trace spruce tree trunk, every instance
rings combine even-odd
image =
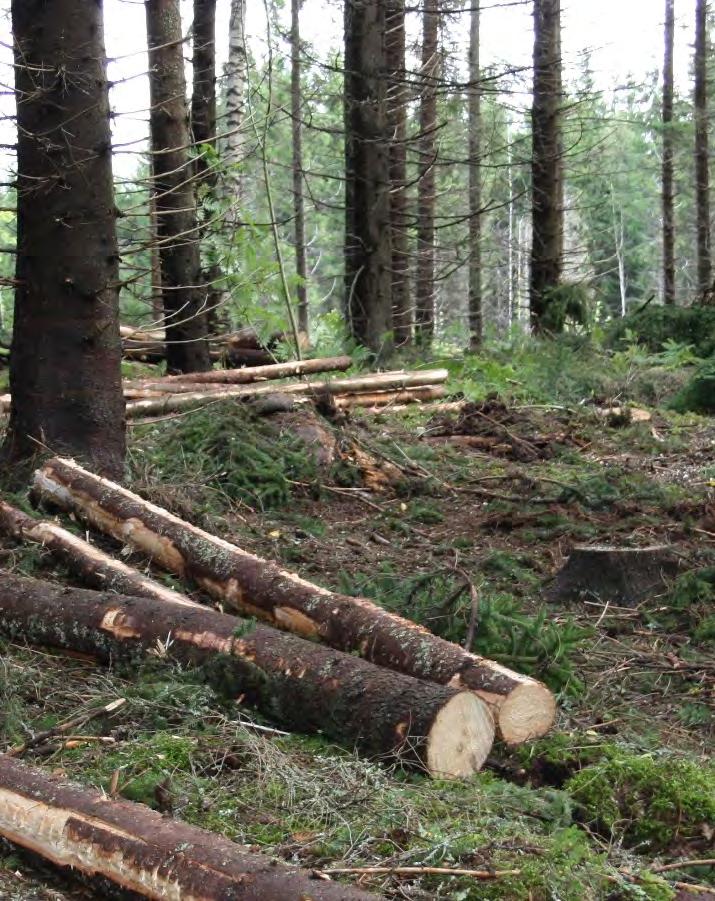
[[[405,67],[405,0],[387,0],[386,27],[386,60],[388,79],[387,112],[391,142],[389,151],[390,169],[390,229],[392,245],[392,287],[393,331],[396,347],[403,347],[409,344],[412,338],[412,314],[410,294],[409,266],[406,157],[408,88]]]
[[[297,283],[296,290],[298,305],[298,329],[308,335],[309,325],[307,287],[307,266],[305,236],[305,216],[303,186],[302,117],[301,58],[300,17],[300,0],[291,0],[291,90],[293,189],[294,227],[294,237]]]
[[[226,82],[226,111],[223,159],[225,170],[224,194],[229,207],[227,217],[229,225],[239,225],[243,186],[239,167],[245,155],[245,117],[248,63],[247,58],[245,36],[245,0],[231,0],[229,28],[229,44],[228,59],[225,70]]]
[[[469,62],[469,79],[470,83],[468,108],[469,124],[469,306],[470,350],[477,350],[482,343],[483,329],[481,267],[481,122],[480,51],[480,13],[479,0],[472,0],[470,27]]]
[[[145,0],[149,53],[149,73],[151,106],[150,123],[153,175],[160,253],[163,307],[165,316],[167,368],[169,372],[205,371],[211,368],[207,335],[205,292],[201,292],[200,253],[199,234],[189,152],[190,140],[187,111],[181,23],[178,0]]]
[[[673,86],[674,11],[674,0],[665,0],[664,53],[662,115],[663,133],[662,162],[662,206],[663,228],[663,299],[665,304],[675,304],[674,185]]]
[[[423,35],[421,72],[420,133],[418,152],[417,254],[416,309],[415,337],[418,344],[429,348],[434,335],[435,305],[435,225],[436,179],[435,169],[437,150],[436,132],[437,124],[437,79],[439,70],[438,51],[438,28],[439,20],[437,0],[425,0],[423,14]]]
[[[712,279],[711,252],[709,178],[708,92],[707,75],[708,49],[708,7],[707,0],[697,0],[696,17],[695,56],[694,60],[695,80],[694,102],[695,110],[695,148],[697,227],[697,276],[699,297],[703,297],[710,291]]]
[[[371,350],[380,360],[390,355],[392,348],[390,337],[392,326],[391,272],[389,138],[386,104],[385,9],[382,0],[345,0],[345,159],[346,181],[345,283],[346,311],[350,330],[356,341]]]
[[[383,667],[427,681],[469,689],[490,705],[504,740],[514,743],[545,734],[551,726],[555,715],[554,698],[544,685],[467,651],[364,598],[354,598],[329,591],[283,569],[278,563],[261,559],[182,520],[121,487],[96,477],[69,460],[54,459],[35,474],[33,493],[37,499],[76,514],[117,539],[151,555],[153,562],[172,572],[191,579],[227,607],[257,617],[286,630],[348,652],[354,652]]]
[[[216,0],[194,0],[193,41],[193,81],[191,111],[191,124],[196,156],[195,161],[197,211],[202,222],[201,241],[204,259],[212,256],[206,244],[210,239],[208,220],[212,217],[217,184],[216,164],[213,157],[208,157],[204,148],[209,148],[215,153],[217,146],[216,85]],[[224,299],[223,292],[220,288],[223,276],[220,265],[214,260],[202,266],[201,293],[206,302],[208,331],[215,335],[222,330],[220,313]]]
[[[0,836],[58,866],[82,872],[89,879],[100,875],[132,896],[157,900],[178,899],[193,901],[367,901],[378,898],[356,888],[315,879],[309,871],[277,863],[274,859],[248,850],[224,837],[188,824],[137,803],[108,797],[105,792],[80,786],[62,777],[23,763],[6,755],[0,755]],[[93,897],[108,897],[103,888]]]
[[[101,1],[93,0],[12,0],[18,135],[17,150],[17,242],[15,308],[10,375],[12,399],[10,423],[0,457],[6,465],[26,460],[48,449],[61,449],[88,462],[94,469],[117,478],[122,478],[125,444],[118,306],[118,257],[111,163],[111,144]]]
[[[185,666],[198,666],[208,684],[269,714],[284,727],[304,733],[323,731],[334,739],[374,757],[396,756],[437,776],[470,776],[482,766],[494,739],[494,725],[487,707],[468,691],[432,684],[384,670],[358,657],[336,651],[271,628],[188,603],[69,588],[42,581],[3,574],[0,578],[0,631],[6,636],[98,656],[104,660],[144,658],[161,643],[168,646],[166,655]]]
[[[563,154],[561,121],[562,91],[561,28],[561,0],[534,0],[534,73],[532,119],[532,240],[530,286],[531,319],[534,330],[538,332],[545,328],[550,292],[557,288],[561,282],[563,263],[564,220],[563,211]]]

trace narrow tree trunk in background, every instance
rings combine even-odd
[[[225,130],[223,160],[226,168],[225,175],[224,194],[230,206],[228,217],[229,223],[238,224],[240,220],[240,208],[242,196],[242,180],[239,169],[245,155],[245,118],[247,79],[247,58],[245,38],[245,0],[231,0],[228,59],[225,69],[226,81],[226,99]]]
[[[559,286],[562,277],[564,228],[563,205],[563,154],[561,121],[562,115],[561,0],[534,0],[534,72],[532,122],[532,241],[530,287],[531,321],[535,332],[543,329],[551,291]]]
[[[697,0],[696,13],[695,57],[694,61],[695,77],[694,103],[695,107],[695,147],[697,226],[697,253],[698,293],[701,297],[711,290],[712,273],[710,240],[709,159],[707,63],[708,57],[708,7],[707,0]]]
[[[663,299],[665,304],[675,304],[675,264],[674,233],[674,166],[673,159],[674,151],[673,128],[673,59],[674,37],[674,0],[665,0],[663,92],[662,111],[663,135],[662,162],[662,205],[663,227]]]
[[[151,106],[150,121],[151,141],[162,276],[162,292],[167,344],[167,369],[171,372],[205,371],[211,368],[207,336],[205,306],[199,288],[201,282],[199,237],[189,152],[190,138],[188,124],[181,24],[178,0],[145,0],[149,53],[149,73]]]
[[[47,449],[61,449],[89,462],[92,467],[116,478],[122,477],[125,445],[118,304],[118,257],[111,163],[111,146],[101,2],[84,0],[12,0],[18,135],[17,154],[18,170],[16,288],[10,378],[12,396],[11,417],[1,456],[6,464],[28,459]]]
[[[389,336],[392,330],[390,207],[389,136],[386,111],[385,9],[381,0],[345,0],[345,147],[346,197],[345,271],[346,312],[351,333],[357,342],[370,349],[380,358],[388,357],[392,348]]]
[[[480,52],[480,15],[479,0],[472,0],[470,27],[469,62],[469,79],[470,83],[468,111],[469,123],[469,297],[470,349],[477,350],[482,343],[483,329],[481,267],[481,119]]]
[[[303,188],[302,118],[301,57],[300,20],[300,0],[291,0],[291,93],[293,185],[294,229],[297,284],[296,290],[298,303],[298,329],[308,335],[309,329],[308,300],[307,293],[307,268],[305,234],[305,218]]]
[[[438,49],[438,0],[424,0],[422,60],[421,70],[420,133],[418,153],[417,265],[415,335],[417,343],[423,346],[429,346],[434,336],[435,303],[435,216],[436,182],[435,169],[436,153]]]
[[[405,59],[405,0],[387,0],[386,25],[386,60],[388,84],[387,111],[390,136],[390,228],[392,244],[392,286],[393,332],[396,346],[400,347],[410,344],[412,336],[412,315],[409,280],[409,255],[407,233],[406,147],[408,90],[406,82]]]
[[[204,148],[208,147],[215,153],[217,148],[216,85],[216,0],[194,0],[193,43],[193,84],[191,108],[192,135],[197,155],[195,159],[197,210],[204,225],[201,236],[201,244],[204,248],[204,261],[208,255],[205,244],[209,238],[206,223],[211,217],[212,201],[215,197],[217,181],[216,165],[213,157],[207,157]],[[217,261],[211,259],[202,266],[201,293],[207,308],[207,328],[213,334],[227,330],[221,328],[219,315],[222,303],[222,292],[218,286],[222,281],[222,273]]]
[[[158,240],[158,225],[156,205],[155,186],[153,175],[150,179],[149,214],[151,276],[151,297],[152,327],[164,329],[164,316],[161,287],[161,264]]]

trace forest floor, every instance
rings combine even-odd
[[[556,343],[450,362],[450,390],[474,402],[466,413],[355,413],[330,427],[338,438],[339,458],[328,467],[317,464],[288,428],[279,434],[234,406],[131,429],[132,487],[187,519],[330,588],[370,596],[460,643],[473,633],[472,649],[543,679],[559,694],[559,718],[551,736],[514,750],[496,744],[485,770],[468,781],[442,782],[377,762],[367,762],[319,737],[296,736],[206,687],[199,676],[156,657],[137,672],[103,666],[34,648],[0,643],[0,746],[8,746],[96,705],[122,696],[128,702],[111,718],[85,727],[112,740],[65,749],[48,742],[24,758],[104,789],[118,777],[118,792],[320,873],[347,868],[357,872],[340,876],[392,899],[622,899],[715,898],[715,768],[710,757],[715,729],[715,418],[674,413],[667,404],[688,377],[688,367],[669,354],[610,354]],[[567,603],[549,599],[549,589],[574,544],[631,546],[669,545],[679,554],[683,574],[633,606],[616,606],[594,597]],[[106,897],[0,845],[0,899],[53,899]],[[0,543],[0,566],[45,578],[72,581],[45,552]],[[494,871],[493,879],[360,875],[361,866],[447,866]],[[629,404],[651,415],[617,414],[603,411]],[[711,865],[667,868],[672,861],[711,860]],[[390,481],[380,490],[366,490],[365,478]]]

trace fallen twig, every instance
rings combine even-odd
[[[355,874],[373,875],[413,876],[434,875],[443,875],[469,877],[484,880],[498,879],[510,876],[520,875],[521,870],[517,869],[500,871],[463,869],[445,867],[423,866],[398,866],[394,867],[382,866],[368,866],[364,867],[334,868],[322,871],[323,875]]]
[[[63,735],[102,715],[114,713],[126,703],[126,698],[119,698],[103,706],[74,717],[50,729],[38,733],[21,744],[12,748],[7,752],[7,756],[14,757],[20,757],[29,750],[42,744],[50,739],[59,735]]]

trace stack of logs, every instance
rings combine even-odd
[[[448,372],[443,369],[408,372],[392,371],[346,378],[326,378],[310,381],[304,377],[321,373],[345,372],[353,362],[348,355],[258,366],[124,381],[127,419],[134,421],[198,409],[211,403],[224,400],[249,401],[269,395],[281,395],[283,409],[314,402],[322,411],[331,412],[358,407],[381,408],[401,408],[405,405],[438,400],[444,396]],[[10,409],[10,395],[0,395],[0,415]],[[298,377],[299,381],[278,381]]]
[[[122,487],[91,473],[69,459],[54,458],[34,474],[33,495],[36,503],[64,512],[139,553],[220,604],[221,613],[153,580],[49,520],[38,520],[0,501],[0,530],[18,540],[42,544],[94,590],[69,588],[5,573],[0,578],[0,631],[6,637],[67,649],[104,660],[153,654],[163,648],[170,658],[185,665],[201,666],[205,678],[293,730],[322,733],[371,757],[396,759],[438,778],[465,778],[482,768],[497,732],[506,743],[520,743],[548,732],[555,717],[555,699],[543,684],[474,654],[369,601],[329,591],[190,524]],[[122,802],[109,801],[24,767],[6,756],[0,758],[0,834],[61,864],[99,873],[150,898],[166,897],[161,886],[176,881],[190,898],[195,879],[214,880],[217,889],[201,898],[367,898],[366,894],[321,882],[305,888],[306,873],[276,866],[207,834]],[[223,895],[233,879],[251,889]]]

